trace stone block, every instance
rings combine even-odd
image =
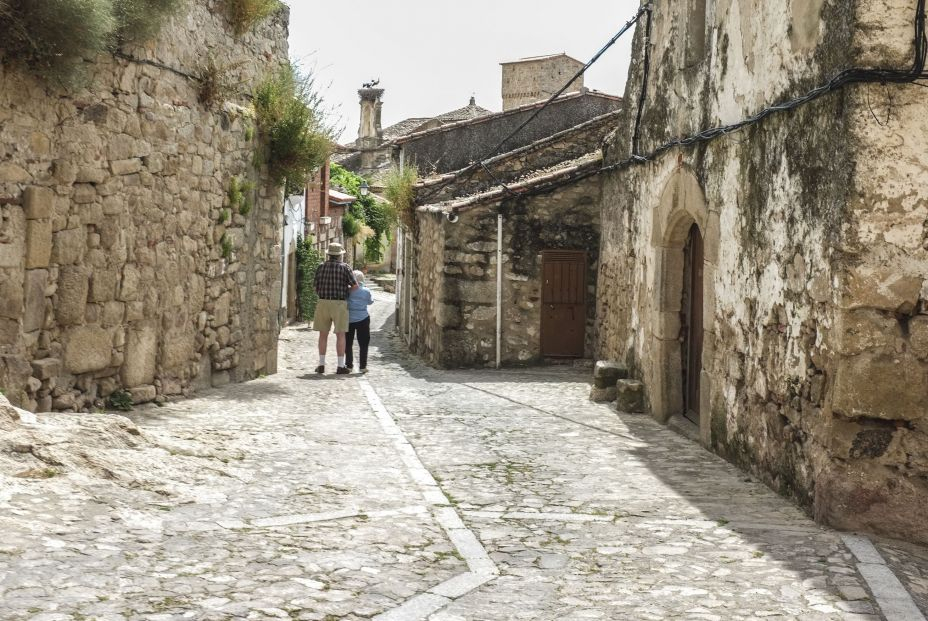
[[[77,172],[75,180],[79,183],[102,184],[106,179],[107,175],[106,171],[101,168],[83,167]]]
[[[125,316],[125,304],[117,301],[109,301],[104,304],[101,318],[101,322],[104,327],[114,327],[122,324]]]
[[[120,290],[118,296],[119,301],[128,302],[137,300],[139,291],[139,286],[141,278],[141,274],[139,270],[135,265],[127,264],[123,268],[122,280],[120,286]]]
[[[52,255],[52,222],[49,218],[42,220],[28,220],[26,227],[26,243],[25,266],[28,269],[49,267]]]
[[[128,159],[110,161],[110,168],[113,174],[113,175],[120,176],[138,173],[142,168],[142,161],[138,158],[132,158]]]
[[[928,360],[928,316],[922,315],[912,319],[909,324],[910,344],[913,354],[918,358],[922,360]]]
[[[874,268],[866,266],[860,266],[847,273],[841,304],[842,308],[850,310],[865,308],[870,308],[906,314],[912,313],[916,307],[924,280],[921,276],[908,275],[895,268],[887,266]]]
[[[94,202],[98,196],[97,187],[92,184],[84,183],[73,186],[73,191],[71,199],[74,204],[86,204]]]
[[[55,312],[58,323],[63,326],[74,325],[82,323],[85,315],[89,286],[89,271],[81,266],[65,266],[60,269],[57,292],[55,302]]]
[[[615,386],[604,388],[598,388],[594,386],[591,390],[590,400],[597,403],[610,402],[615,400],[617,396],[617,390]]]
[[[158,349],[157,335],[153,326],[144,326],[129,331],[126,340],[126,357],[122,372],[122,376],[124,385],[131,387],[147,384],[151,384],[154,380]]]
[[[5,395],[14,406],[22,406],[26,398],[26,389],[29,379],[32,375],[31,365],[24,359],[18,356],[8,355],[0,355],[0,386],[3,390]]]
[[[24,294],[24,276],[22,270],[14,269],[8,269],[4,270],[0,270],[0,317],[16,320],[20,318],[23,312]]]
[[[228,324],[230,319],[231,295],[227,292],[220,296],[215,305],[213,312],[213,327],[219,327]]]
[[[32,175],[23,168],[11,162],[0,162],[0,183],[9,183],[16,184],[29,183],[32,179]]]
[[[79,326],[69,330],[66,334],[64,360],[65,370],[73,374],[79,374],[104,370],[109,364],[112,348],[112,337],[110,332],[97,326]]]
[[[211,377],[212,387],[222,387],[228,385],[231,381],[230,375],[228,371],[218,371],[220,372],[213,373]]]
[[[62,367],[61,360],[54,358],[42,358],[44,359],[35,360],[31,362],[32,368],[33,376],[40,380],[47,380],[53,378],[57,378],[60,374]]]
[[[166,339],[162,349],[161,365],[165,372],[175,371],[180,372],[187,367],[194,356],[194,344],[195,340],[193,334],[176,334]]]
[[[924,417],[925,405],[928,401],[928,365],[919,361],[910,353],[900,355],[866,354],[845,358],[839,362],[836,373],[832,408],[834,412],[849,418],[880,418],[890,420],[914,420]]]
[[[838,342],[834,344],[834,348],[839,354],[851,356],[866,352],[873,352],[890,353],[894,351],[896,342],[902,336],[901,327],[894,316],[888,316],[882,312],[870,309],[853,310],[838,313],[837,328],[837,338]]]
[[[24,294],[23,330],[28,333],[43,327],[45,322],[46,298],[45,292],[48,278],[48,271],[43,269],[28,270],[25,277]]]
[[[99,303],[108,302],[115,299],[118,275],[115,268],[98,268],[94,270],[91,278],[90,297],[91,301]]]
[[[31,186],[25,189],[23,197],[23,204],[26,220],[48,219],[52,217],[55,195],[51,189],[37,186]]]
[[[615,407],[617,411],[629,413],[643,413],[645,410],[644,387],[641,381],[621,379],[616,382],[616,402]]]
[[[593,373],[594,387],[602,389],[615,388],[617,380],[628,378],[628,372],[624,365],[618,362],[612,361],[597,361],[594,367]]]
[[[54,240],[52,252],[52,262],[62,265],[67,265],[79,263],[82,259],[84,255],[86,244],[86,230],[82,227],[61,230],[54,234]]]
[[[141,386],[136,386],[129,389],[133,404],[147,403],[155,400],[157,393],[155,386],[151,385],[143,385]]]

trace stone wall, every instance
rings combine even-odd
[[[403,163],[417,165],[421,175],[446,173],[464,168],[473,162],[482,159],[506,137],[536,111],[536,106],[526,106],[511,111],[489,115],[474,120],[452,124],[399,139],[395,143],[402,152]],[[621,98],[585,91],[581,93],[560,97],[542,112],[527,126],[503,146],[500,152],[508,152],[533,143],[597,117],[621,108]],[[394,161],[398,163],[401,157],[398,150],[394,156]]]
[[[603,190],[603,235],[597,323],[599,357],[623,359],[646,384],[652,414],[663,420],[683,410],[681,322],[685,234],[695,222],[705,242],[704,343],[700,379],[700,431],[705,444],[755,472],[830,523],[928,540],[928,527],[915,517],[928,507],[927,463],[928,377],[924,339],[928,271],[925,218],[928,207],[915,179],[926,170],[926,105],[918,87],[862,85],[835,92],[801,108],[703,146],[669,152],[650,164],[606,175]],[[873,7],[821,0],[762,10],[752,0],[724,0],[708,11],[704,32],[676,6],[656,2],[649,95],[641,130],[643,153],[674,137],[747,117],[767,105],[806,92],[848,66],[909,66],[915,0],[888,0]],[[633,123],[631,115],[607,150],[607,164],[629,156]],[[643,34],[638,32],[626,100],[636,98],[642,84]]]
[[[541,360],[541,284],[542,250],[579,250],[588,252],[588,291],[586,353],[591,355],[599,240],[600,185],[595,175],[544,193],[512,199],[480,201],[460,210],[458,222],[450,223],[443,213],[425,209],[419,211],[420,231],[415,261],[419,267],[415,319],[417,324],[410,347],[433,364],[443,367],[494,366],[496,353],[496,276],[497,214],[503,214],[503,308],[501,360],[504,365],[525,365]]]
[[[238,40],[234,39],[216,0],[195,0],[186,4],[187,12],[171,20],[154,43],[123,50],[136,61],[105,55],[90,63],[88,82],[77,91],[64,91],[5,65],[0,71],[0,386],[13,402],[34,410],[76,410],[98,407],[115,389],[128,389],[136,403],[188,393],[196,387],[221,384],[275,371],[280,278],[281,189],[269,186],[253,164],[256,142],[253,119],[233,101],[218,111],[202,106],[196,76],[208,53],[220,66],[228,65],[246,93],[269,71],[287,59],[287,12],[281,12]],[[223,218],[226,194],[232,176],[256,182],[251,213]]]

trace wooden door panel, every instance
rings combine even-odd
[[[586,253],[581,251],[545,251],[543,255],[542,270],[542,293],[541,348],[543,356],[560,357],[582,357],[584,352],[586,320]]]

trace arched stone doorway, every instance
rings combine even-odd
[[[651,401],[652,413],[657,419],[665,422],[675,415],[689,415],[699,426],[703,441],[709,443],[711,376],[707,371],[714,349],[714,319],[715,311],[714,278],[718,255],[719,223],[718,213],[709,210],[698,180],[692,172],[682,167],[674,172],[666,185],[654,214],[652,242],[657,268],[653,305],[655,322],[652,331]]]

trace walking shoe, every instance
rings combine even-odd
[[[365,367],[360,367],[359,372],[362,374],[366,374],[368,371],[369,370]]]
[[[315,372],[315,373],[320,374],[324,374],[325,370],[325,366],[324,365],[320,365],[316,367]]]
[[[350,369],[346,367],[337,367],[336,372],[337,375],[350,374]]]

